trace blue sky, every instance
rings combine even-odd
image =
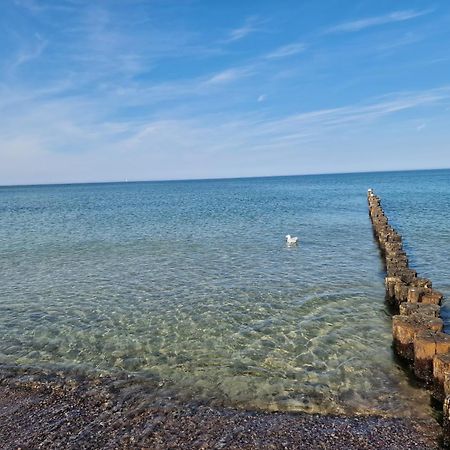
[[[3,0],[0,21],[2,44],[0,48],[0,184],[12,184],[229,177],[450,167],[450,2],[361,0],[268,1],[74,0]]]

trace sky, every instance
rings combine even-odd
[[[107,181],[206,178],[441,168],[450,168],[450,1],[335,0],[256,1],[214,0],[2,0],[0,19],[0,185]]]

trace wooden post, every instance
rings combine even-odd
[[[398,282],[394,285],[394,297],[397,301],[399,303],[407,301],[408,289],[408,285],[406,284],[402,281]]]
[[[396,283],[400,283],[401,280],[397,277],[386,277],[385,279],[386,293],[388,298],[390,299],[394,299],[395,297],[395,285]]]
[[[416,315],[424,317],[428,317],[432,318],[435,317],[439,317],[440,313],[440,308],[438,305],[418,303],[414,303],[402,302],[399,308],[401,315]]]
[[[414,359],[414,339],[417,333],[422,330],[441,331],[443,328],[443,321],[439,318],[427,318],[412,316],[397,315],[393,317],[393,343],[395,352],[401,357],[412,362]]]
[[[425,304],[431,304],[440,305],[442,301],[443,297],[443,294],[437,291],[433,290],[431,290],[431,291],[424,294],[421,298],[421,302]]]
[[[419,379],[424,380],[429,383],[433,380],[433,359],[435,355],[445,354],[450,351],[450,336],[441,332],[436,332],[429,330],[422,330],[417,333],[414,339],[414,373]]]
[[[417,287],[427,288],[431,288],[432,287],[432,283],[429,279],[418,277],[412,281],[411,285]]]
[[[431,380],[433,373],[433,358],[436,353],[436,345],[433,331],[424,329],[417,333],[414,338],[414,374],[420,379],[427,381]]]
[[[450,353],[443,353],[434,357],[433,362],[433,373],[434,383],[433,396],[437,399],[442,401],[444,397],[444,386],[445,378],[446,374],[450,373]]]

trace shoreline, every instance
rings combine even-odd
[[[440,425],[433,419],[397,418],[377,416],[343,416],[300,413],[251,411],[222,407],[212,407],[198,402],[181,402],[169,397],[163,401],[150,401],[154,386],[128,378],[116,379],[105,377],[72,376],[68,373],[38,371],[16,367],[0,371],[0,438],[3,449],[63,448],[68,449],[94,448],[111,449],[257,449],[362,449],[438,449],[439,445]]]

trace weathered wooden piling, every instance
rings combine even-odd
[[[425,304],[429,304],[440,305],[442,301],[444,295],[439,292],[432,290],[431,290],[427,292],[421,297],[421,302]]]
[[[394,349],[398,355],[404,359],[411,361],[414,361],[415,357],[414,346],[414,341],[418,333],[424,330],[427,330],[435,332],[443,330],[443,322],[440,318],[415,315],[397,315],[393,317],[393,337]]]
[[[434,386],[433,394],[434,398],[438,400],[443,402],[447,396],[450,396],[450,371],[447,366],[447,369],[443,368],[444,375],[443,378],[444,379],[443,384],[440,383],[441,379],[436,379]],[[433,362],[433,374],[434,370],[435,364],[440,364]],[[444,358],[439,360],[441,365],[443,362]],[[438,371],[442,371],[442,368],[439,368]],[[445,356],[444,354],[439,356]]]
[[[446,396],[444,401],[443,408],[443,424],[442,422],[443,430],[443,443],[445,447],[446,448],[450,447],[450,396]]]
[[[419,301],[423,293],[424,288],[414,287],[408,287],[407,297],[407,301],[411,303],[419,303]]]
[[[403,302],[407,301],[408,291],[408,285],[400,279],[400,281],[394,285],[394,297],[395,303],[396,303],[398,307],[400,303]]]
[[[417,272],[409,267],[409,259],[403,248],[402,238],[390,224],[382,208],[380,200],[370,188],[368,194],[369,213],[373,227],[374,236],[379,246],[386,270],[385,284],[386,292],[386,301],[400,314],[393,316],[392,323],[394,352],[411,366],[417,378],[425,382],[431,389],[433,397],[439,401],[443,402],[443,421],[444,441],[450,446],[450,335],[443,332],[443,322],[440,316],[440,308],[443,298],[443,294],[433,289],[431,280],[417,276]]]
[[[424,317],[439,317],[440,311],[440,307],[437,305],[426,304],[420,303],[414,303],[402,302],[399,307],[400,313],[402,315],[418,315]]]
[[[386,292],[386,296],[388,300],[393,301],[395,301],[395,285],[400,283],[401,279],[398,277],[393,277],[387,276],[385,279]]]
[[[433,381],[434,371],[434,361],[435,355],[439,356],[450,352],[450,335],[440,332],[436,332],[429,330],[422,330],[416,334],[414,340],[414,374],[420,379],[429,383]]]
[[[436,399],[441,401],[445,398],[445,394],[450,396],[450,353],[443,353],[439,355],[436,355],[433,359],[433,379],[434,377],[433,395]]]

